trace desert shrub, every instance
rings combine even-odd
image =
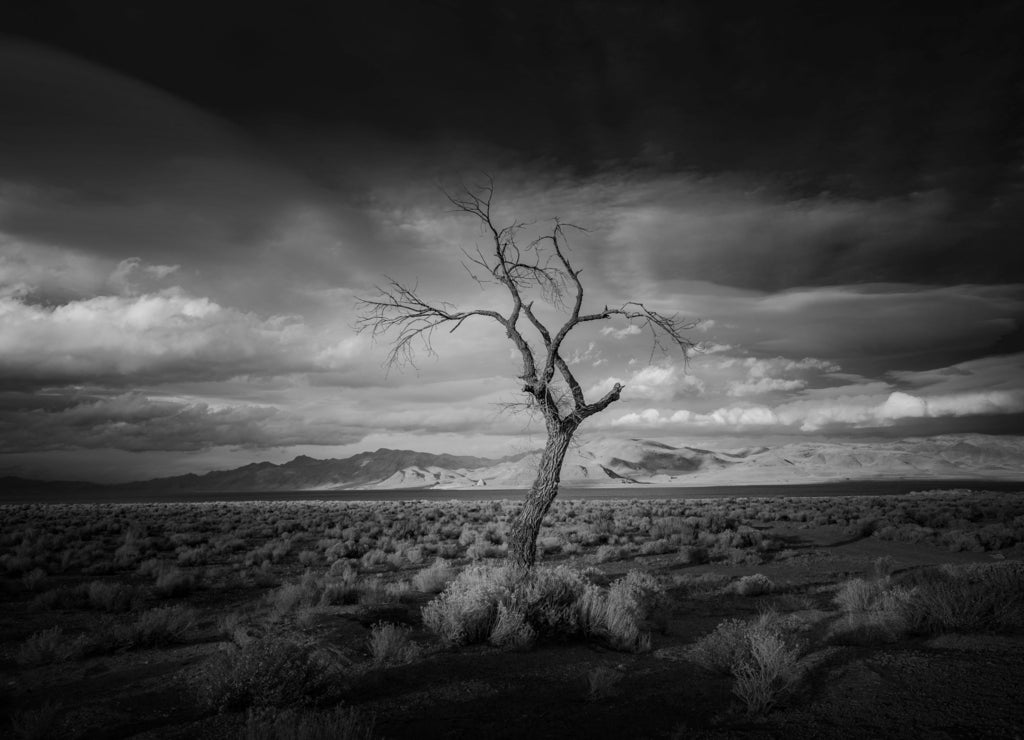
[[[388,564],[388,555],[384,550],[376,548],[368,551],[360,558],[360,564],[362,568],[367,569],[383,566]]]
[[[320,595],[320,605],[334,605],[353,604],[358,601],[360,591],[357,587],[355,581],[343,580],[332,580],[325,583],[322,591]]]
[[[749,629],[749,622],[739,619],[727,619],[717,625],[714,631],[697,641],[690,649],[690,657],[701,666],[719,673],[727,674],[731,673],[733,665],[737,664],[747,651],[746,635]]]
[[[157,576],[167,568],[166,564],[158,558],[150,558],[140,563],[136,570],[141,575],[145,577],[155,578]]]
[[[411,628],[391,623],[379,622],[372,627],[368,641],[368,645],[374,665],[380,666],[407,663],[418,657],[421,651],[419,646],[410,640],[409,635]]]
[[[522,614],[527,622],[540,633],[575,633],[578,629],[578,601],[588,583],[580,572],[564,566],[552,568],[536,568],[514,582],[510,592],[510,604]]]
[[[200,706],[218,711],[242,709],[249,707],[290,707],[306,705],[327,694],[338,682],[337,666],[322,653],[309,645],[275,637],[264,637],[240,647],[232,647],[208,660],[199,667],[193,679],[192,687]]]
[[[403,600],[411,596],[412,592],[410,581],[401,580],[384,584],[384,592],[387,599],[390,602]]]
[[[836,594],[834,601],[844,612],[849,613],[865,612],[872,611],[879,596],[887,587],[889,583],[886,579],[869,580],[860,578],[854,578],[841,585]]]
[[[499,603],[495,622],[487,640],[492,644],[498,647],[514,649],[524,649],[532,645],[536,637],[536,631],[527,621],[523,612],[504,603]]]
[[[767,711],[790,690],[797,679],[799,651],[797,647],[791,644],[780,630],[771,628],[767,623],[748,631],[746,638],[748,653],[732,666],[734,678],[733,693],[741,699],[749,712],[759,714]]]
[[[904,634],[908,627],[906,611],[913,594],[910,589],[894,585],[889,577],[872,580],[852,579],[841,586],[833,600],[844,612],[843,616],[830,626],[828,637],[834,643],[850,645],[865,645],[894,642]]]
[[[321,601],[324,589],[323,582],[309,571],[299,581],[284,584],[266,596],[267,601],[275,618],[280,618],[300,607],[315,605]]]
[[[766,712],[791,689],[797,680],[800,648],[787,629],[784,621],[774,612],[769,611],[752,620],[729,619],[719,624],[714,631],[691,646],[690,656],[697,663],[716,672],[733,675],[734,680],[733,691],[744,703],[750,713]]]
[[[108,612],[125,612],[131,610],[140,598],[137,589],[127,584],[114,582],[92,581],[87,586],[88,601],[91,607]]]
[[[367,605],[391,603],[393,600],[389,594],[388,589],[388,585],[379,577],[369,577],[357,583],[356,588],[357,595],[356,599],[359,604],[367,604]]]
[[[543,555],[556,554],[561,551],[564,544],[563,538],[559,536],[549,535],[540,537],[537,540],[538,554]]]
[[[423,593],[440,593],[457,574],[457,569],[451,565],[449,561],[438,557],[430,566],[419,571],[412,579],[412,586]]]
[[[238,645],[245,645],[253,639],[249,624],[249,620],[242,614],[238,612],[230,612],[219,617],[217,621],[217,629],[220,635],[224,637]]]
[[[194,575],[171,566],[159,572],[156,576],[154,586],[154,591],[157,596],[168,598],[185,595],[196,588],[196,579]]]
[[[679,562],[692,565],[707,563],[709,559],[709,555],[707,549],[703,547],[687,545],[681,548],[678,555]]]
[[[179,605],[151,609],[141,613],[133,624],[122,628],[116,633],[118,641],[125,647],[147,647],[177,643],[182,641],[186,633],[195,625],[197,614],[194,609]]]
[[[953,566],[926,569],[906,580],[912,584],[911,597],[904,609],[908,628],[914,633],[929,634],[956,631],[1011,631],[1024,629],[1024,564],[1015,562]]]
[[[620,649],[639,650],[645,647],[645,635],[641,630],[641,623],[650,613],[663,595],[663,591],[655,579],[648,574],[637,571],[631,571],[611,584],[604,595],[603,619],[594,619],[603,611],[593,606],[593,593],[588,595],[588,609],[591,632],[605,637],[613,647]]]
[[[333,561],[327,572],[327,576],[334,579],[353,582],[356,580],[358,573],[357,569],[350,560],[343,559]]]
[[[239,740],[371,740],[374,736],[373,732],[375,721],[372,715],[365,715],[357,710],[338,707],[331,710],[323,711],[290,709],[283,711],[264,709],[251,710],[247,713],[245,730]]]
[[[741,596],[756,596],[770,593],[774,588],[774,584],[768,577],[763,574],[758,573],[739,578],[738,580],[730,584],[729,590]]]
[[[874,576],[879,579],[888,577],[895,571],[896,565],[895,560],[890,556],[886,555],[876,558],[872,565]]]
[[[640,545],[639,554],[642,556],[664,554],[674,552],[677,548],[670,542],[666,539],[658,539],[646,542]]]
[[[85,608],[90,604],[86,586],[81,584],[77,586],[63,586],[45,591],[33,598],[31,605],[33,609],[72,609]]]
[[[511,589],[511,571],[504,567],[470,566],[459,574],[440,595],[422,608],[423,623],[446,644],[465,644],[484,641],[490,634],[496,618],[498,602],[508,597]]]
[[[209,558],[209,554],[208,549],[203,545],[198,547],[184,547],[177,552],[176,560],[179,565],[186,566],[192,566],[205,565]]]
[[[594,557],[597,563],[611,562],[624,559],[629,557],[630,553],[628,549],[622,546],[608,545],[602,545],[597,550]]]
[[[470,545],[466,550],[466,557],[475,560],[480,560],[486,558],[499,558],[505,556],[507,550],[502,547],[481,539]],[[553,549],[544,551],[547,553],[557,552],[557,549]]]
[[[508,567],[473,566],[462,572],[442,594],[422,609],[424,624],[446,644],[466,644],[488,640],[497,645],[521,647],[531,643],[535,635],[552,634],[587,634],[599,637],[618,649],[640,649],[648,639],[642,634],[641,625],[662,590],[652,577],[633,571],[604,589],[589,582],[583,574],[567,567],[537,568],[520,575]]]
[[[16,661],[21,665],[31,666],[65,662],[82,656],[86,651],[88,644],[84,634],[73,637],[64,633],[60,625],[34,633],[18,646],[15,656]]]

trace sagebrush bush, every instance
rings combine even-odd
[[[532,645],[536,638],[536,631],[527,621],[523,612],[504,603],[499,603],[495,622],[488,639],[491,644],[499,647],[511,649],[525,649]]]
[[[242,647],[233,646],[202,664],[194,675],[192,687],[200,706],[218,711],[243,709],[249,707],[291,707],[307,705],[326,695],[338,685],[340,676],[336,664],[325,654],[309,645],[273,636],[256,639]]]
[[[432,564],[416,573],[412,579],[412,586],[423,593],[440,593],[454,579],[458,571],[449,561],[443,558],[437,558]]]
[[[602,545],[597,550],[594,557],[597,563],[601,563],[610,562],[624,559],[630,556],[630,551],[626,547],[611,545]]]
[[[16,651],[15,658],[19,664],[29,666],[42,665],[69,661],[82,656],[88,647],[88,642],[84,635],[73,636],[67,635],[59,625],[51,628],[34,633],[21,644]]]
[[[770,593],[774,588],[774,584],[768,577],[760,573],[740,577],[736,582],[730,584],[729,590],[741,596],[756,596]]]
[[[759,714],[768,711],[789,691],[798,678],[799,649],[790,642],[781,631],[763,624],[752,629],[746,635],[748,652],[732,668],[734,678],[733,693],[741,699],[749,712]]]
[[[524,647],[538,634],[595,635],[618,649],[637,649],[643,645],[641,624],[652,608],[661,589],[652,577],[633,571],[604,589],[593,584],[580,572],[567,567],[536,568],[521,574],[510,567],[471,566],[462,572],[441,595],[424,607],[422,612],[424,624],[446,644],[464,644],[487,641],[503,646]]]
[[[171,644],[181,642],[197,620],[196,610],[180,605],[150,609],[139,614],[134,623],[122,628],[118,634],[119,640],[125,647],[146,647]]]
[[[368,646],[374,665],[380,666],[407,663],[417,658],[421,652],[420,647],[409,638],[411,628],[406,626],[383,622],[379,622],[372,627],[368,642]]]
[[[719,673],[730,674],[733,666],[747,653],[748,648],[746,636],[750,628],[750,623],[744,620],[733,618],[719,623],[713,632],[698,640],[690,649],[690,657],[701,666]]]
[[[308,571],[299,581],[284,584],[265,597],[274,617],[278,619],[301,607],[307,607],[315,605],[321,602],[324,589],[324,581]]]
[[[87,591],[89,603],[92,608],[98,609],[108,612],[121,612],[130,611],[140,598],[137,589],[127,584],[115,582],[93,581],[87,585]]]
[[[194,590],[197,584],[196,577],[192,574],[173,567],[164,569],[157,573],[154,585],[154,591],[158,596],[166,598],[185,595]]]
[[[663,596],[663,591],[654,576],[638,571],[631,571],[625,576],[612,583],[604,594],[604,605],[603,610],[593,605],[593,593],[587,595],[587,607],[591,633],[604,636],[614,648],[628,650],[637,650],[644,647],[641,623],[651,612]]]
[[[78,609],[87,607],[89,603],[89,598],[85,584],[80,584],[76,586],[63,586],[45,591],[33,598],[30,605],[34,609]]]
[[[835,603],[846,613],[871,612],[880,594],[886,590],[890,582],[886,579],[879,579],[871,580],[860,578],[854,578],[842,584],[838,590],[834,599]]]
[[[767,711],[792,688],[798,677],[799,645],[787,629],[784,621],[776,612],[768,611],[751,620],[729,619],[719,624],[714,631],[697,642],[690,649],[690,657],[700,665],[720,673],[732,675],[734,679],[733,691],[751,713],[759,713]]]
[[[466,644],[485,641],[489,636],[496,618],[498,603],[510,596],[511,572],[508,568],[477,565],[468,567],[437,597],[426,605],[421,611],[424,624],[447,645]]]
[[[923,634],[959,631],[1015,631],[1024,629],[1024,563],[1009,561],[1001,563],[975,564],[961,566],[946,566],[926,569],[900,582],[912,584],[911,595],[904,609],[908,629],[913,632]]]

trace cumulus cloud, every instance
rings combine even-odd
[[[52,306],[34,304],[16,297],[0,297],[0,378],[38,383],[81,382],[91,379],[128,380],[226,378],[241,374],[274,374],[313,368],[310,331],[298,317],[283,316],[262,317],[220,305],[209,298],[193,296],[177,287],[134,296],[99,296]],[[328,361],[345,354],[344,349],[325,350]]]
[[[727,393],[732,396],[760,395],[773,392],[798,390],[806,387],[807,381],[800,379],[786,379],[767,377],[761,377],[754,380],[734,382],[730,384]]]
[[[687,410],[667,411],[651,408],[621,415],[610,422],[616,427],[652,427],[685,426],[726,428],[741,431],[748,428],[771,427],[798,429],[803,432],[815,432],[827,429],[885,427],[899,421],[913,419],[1024,413],[1024,388],[1014,391],[989,391],[933,396],[918,396],[897,391],[885,396],[856,395],[795,401],[772,407],[761,405],[738,405],[718,408],[706,413],[694,413]]]
[[[622,339],[628,336],[637,335],[643,333],[640,327],[634,324],[630,324],[620,330],[613,327],[605,327],[601,329],[601,334],[605,336],[609,336],[615,339]]]
[[[138,292],[140,282],[147,282],[151,280],[160,281],[180,269],[180,265],[143,264],[142,260],[136,256],[119,262],[111,274],[109,282],[129,294]]]
[[[809,376],[839,371],[840,367],[834,363],[810,357],[796,360],[781,357],[762,359],[750,358],[744,360],[741,365],[747,369],[746,378],[729,382],[726,393],[731,396],[740,396],[761,395],[769,393],[801,390],[809,385]]]
[[[628,378],[608,377],[591,386],[587,392],[588,397],[601,397],[613,388],[617,382],[624,386],[623,398],[627,400],[637,399],[660,400],[669,400],[686,393],[698,393],[704,389],[704,382],[694,375],[685,372],[677,365],[650,365],[633,372]]]

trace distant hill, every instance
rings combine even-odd
[[[987,479],[1024,480],[1024,436],[946,435],[884,442],[799,442],[773,447],[760,446],[720,450],[685,445],[675,446],[654,440],[609,438],[588,440],[570,449],[563,467],[561,482],[565,487],[654,485],[669,487],[678,486],[810,483],[836,480],[901,479]],[[527,488],[532,483],[541,453],[537,451],[496,459],[381,448],[342,459],[317,459],[302,455],[284,464],[256,463],[234,469],[107,486],[91,483],[38,481],[15,478],[0,478],[1,489],[22,491],[103,490],[224,492],[426,488],[460,489],[484,486],[495,488]]]
[[[124,485],[135,488],[188,491],[247,491],[326,490],[373,487],[406,471],[403,483],[394,487],[424,487],[436,485],[440,479],[432,477],[420,479],[411,471],[424,470],[446,471],[448,481],[468,479],[470,470],[487,468],[519,457],[494,459],[381,448],[372,452],[364,452],[345,459],[317,459],[301,455],[288,462],[278,465],[268,462],[256,463],[230,470],[157,479]]]

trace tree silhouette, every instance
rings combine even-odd
[[[413,363],[417,349],[434,355],[432,339],[435,329],[458,330],[466,320],[479,317],[499,324],[522,358],[522,370],[518,377],[528,406],[540,412],[545,422],[547,438],[533,485],[511,527],[509,539],[509,558],[512,564],[527,569],[535,563],[536,539],[544,516],[558,493],[561,468],[572,438],[582,423],[619,399],[624,386],[617,383],[601,398],[588,403],[580,384],[561,353],[568,334],[584,323],[621,319],[650,331],[653,350],[679,349],[685,360],[695,345],[683,335],[698,324],[650,310],[642,303],[633,301],[587,313],[583,312],[584,286],[567,253],[566,231],[580,228],[555,220],[549,231],[521,246],[517,240],[528,224],[517,220],[500,227],[492,217],[493,181],[489,176],[484,185],[463,188],[458,194],[444,193],[456,211],[475,217],[491,242],[487,250],[463,251],[463,264],[471,278],[483,286],[503,287],[512,301],[507,313],[484,309],[459,310],[450,303],[426,301],[415,284],[410,286],[390,278],[370,297],[357,299],[356,331],[369,333],[375,338],[389,336],[390,349],[385,362],[388,369]],[[542,322],[534,310],[534,296],[538,296],[566,317],[557,329]],[[538,352],[527,340],[523,330],[534,332],[542,345]]]

